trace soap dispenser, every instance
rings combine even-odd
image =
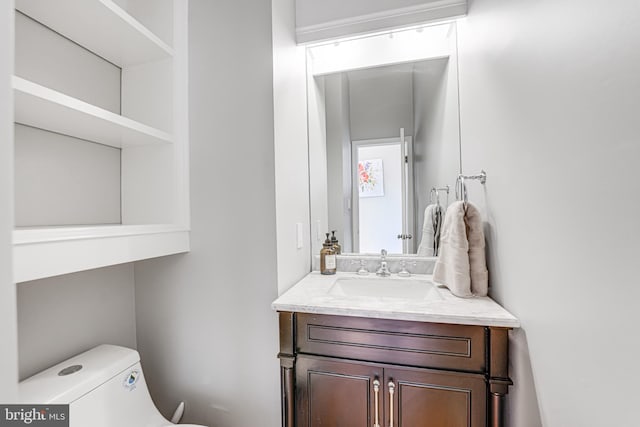
[[[336,256],[341,254],[341,245],[340,245],[338,240],[335,236],[336,229],[331,232],[332,233],[331,242],[335,251]]]
[[[326,239],[323,244],[323,247],[320,252],[320,268],[321,274],[327,275],[331,275],[336,273],[337,269],[337,264],[336,253],[332,243],[329,237],[329,233],[326,233]]]

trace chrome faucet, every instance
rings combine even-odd
[[[387,257],[387,251],[383,248],[381,251],[380,267],[376,272],[376,276],[387,277],[391,275],[391,274],[387,266],[386,255]]]

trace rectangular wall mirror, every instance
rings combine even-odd
[[[312,251],[317,255],[328,231],[335,230],[345,253],[378,253],[384,248],[391,254],[425,254],[420,246],[426,205],[439,202],[444,208],[455,199],[455,182],[461,163],[456,35],[456,23],[447,23],[403,30],[310,46],[307,50],[310,190]]]

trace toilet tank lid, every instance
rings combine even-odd
[[[124,347],[112,345],[100,345],[30,377],[19,383],[19,399],[21,403],[38,404],[69,404],[109,380],[123,371],[139,362],[140,358],[137,351]],[[65,375],[59,375],[65,368],[69,368],[63,373],[72,372]],[[77,371],[77,366],[83,367]]]

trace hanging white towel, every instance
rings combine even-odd
[[[433,218],[436,207],[436,204],[431,204],[425,207],[421,241],[418,248],[417,255],[430,257],[434,256],[434,246],[435,232],[436,232],[432,218]]]
[[[474,295],[479,296],[487,296],[488,292],[488,271],[486,263],[485,243],[485,239],[481,214],[477,207],[469,202],[466,211],[465,220],[467,227],[467,239],[469,243],[469,257],[471,284],[471,290]]]
[[[484,236],[480,212],[472,203],[468,203],[465,210],[463,202],[459,201],[450,205],[445,216],[440,242],[440,252],[435,267],[433,278],[434,282],[441,284],[449,288],[454,295],[462,297],[479,296],[486,296],[488,291],[488,272],[486,266]]]
[[[444,217],[442,205],[437,204],[430,204],[425,208],[423,222],[422,235],[419,247],[418,246],[417,256],[437,256],[439,252],[441,230]]]

